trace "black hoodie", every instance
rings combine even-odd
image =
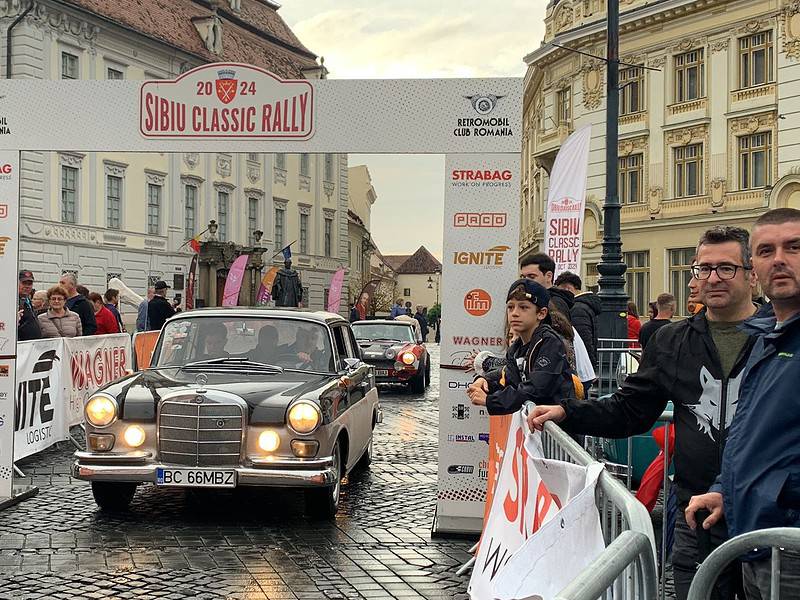
[[[77,313],[80,318],[82,326],[82,336],[96,335],[97,327],[93,304],[80,293],[66,301],[66,307],[71,311]]]
[[[638,371],[629,375],[621,387],[613,394],[592,402],[576,402],[570,399],[562,403],[568,417],[560,424],[566,432],[607,437],[623,438],[644,433],[650,430],[671,399],[674,405],[675,447],[675,482],[679,503],[686,503],[691,496],[706,493],[719,473],[725,440],[737,406],[739,387],[747,360],[755,340],[752,336],[740,353],[728,379],[723,381],[720,357],[709,330],[704,310],[688,319],[666,325],[657,331],[646,346]]]
[[[567,290],[555,287],[551,287],[548,291],[550,295],[550,306],[555,308],[559,312],[572,324],[571,313],[575,297],[573,293]]]
[[[592,292],[588,292],[575,297],[574,304],[571,311],[571,315],[572,325],[577,331],[585,345],[591,361],[594,366],[598,367],[598,356],[597,352],[598,340],[597,318],[602,313],[602,304],[600,298]]]

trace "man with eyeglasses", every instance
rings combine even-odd
[[[705,560],[701,548],[714,548],[727,539],[727,528],[722,521],[709,530],[710,539],[701,540],[686,522],[683,512],[692,496],[706,492],[720,472],[723,449],[737,403],[740,382],[754,339],[738,326],[756,312],[750,298],[755,285],[748,232],[738,227],[715,227],[705,232],[699,241],[692,271],[704,309],[688,319],[663,326],[650,338],[637,373],[631,374],[614,394],[593,402],[579,403],[566,398],[560,405],[535,407],[528,419],[531,429],[540,429],[548,419],[558,423],[569,433],[613,437],[627,437],[648,432],[671,399],[674,404],[675,442],[675,487],[679,508],[675,529],[672,562],[677,599],[685,599],[698,564]],[[717,582],[715,599],[734,599],[739,566],[728,569]]]

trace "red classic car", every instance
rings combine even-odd
[[[362,352],[363,360],[375,368],[376,383],[394,383],[407,384],[414,393],[422,393],[430,382],[430,356],[423,344],[416,320],[381,320],[359,321],[352,324],[352,328]]]

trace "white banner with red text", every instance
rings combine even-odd
[[[512,595],[504,595],[515,582],[509,582],[506,572],[518,573],[520,561],[515,558],[524,551],[526,556],[541,550],[540,543],[545,543],[545,553],[555,554],[562,571],[567,571],[569,578],[579,573],[582,567],[573,572],[575,547],[563,544],[562,540],[539,542],[541,532],[549,521],[558,516],[558,524],[566,526],[572,512],[563,512],[581,498],[581,494],[588,490],[593,504],[595,486],[603,466],[598,463],[585,467],[544,458],[540,433],[529,434],[522,410],[512,416],[505,448],[489,515],[485,525],[469,585],[470,597],[475,600],[535,597],[538,592],[530,592],[530,587],[516,587]],[[595,537],[594,522],[583,528],[583,535],[592,542],[585,550],[593,559],[598,542],[602,551],[603,538],[600,529],[599,514],[595,508],[596,533],[600,537]],[[584,520],[569,525],[583,527]]]
[[[89,396],[102,386],[123,376],[132,364],[131,338],[127,333],[73,338],[57,338],[20,342],[17,346],[16,385],[16,409],[14,415],[14,461],[19,460],[43,450],[55,443],[69,438],[69,427],[83,423],[83,406]]]
[[[550,185],[546,208],[544,250],[555,262],[555,277],[566,270],[580,275],[586,188],[590,145],[591,141],[591,126],[588,125],[572,133],[559,150],[550,177]]]
[[[518,157],[511,155],[447,155],[445,160],[447,180],[445,189],[443,275],[445,293],[442,300],[440,397],[439,420],[439,469],[436,518],[433,530],[437,532],[479,532],[482,528],[487,485],[489,420],[484,408],[470,403],[465,391],[474,376],[466,371],[470,358],[481,349],[504,353],[505,296],[510,285],[518,276],[519,209],[518,202],[519,178]]]

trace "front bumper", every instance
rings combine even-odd
[[[165,464],[155,460],[151,452],[137,452],[121,454],[78,451],[75,455],[76,459],[72,467],[72,476],[78,479],[90,481],[156,483],[156,469],[161,468],[188,469],[201,471],[224,470],[232,470],[236,472],[237,486],[294,487],[322,487],[334,485],[336,476],[332,466],[333,462],[331,457],[311,460],[266,460],[252,461],[251,466],[219,467],[215,468]]]

